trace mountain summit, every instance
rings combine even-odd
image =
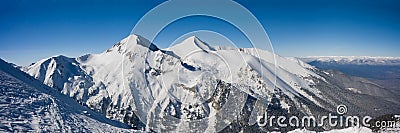
[[[181,42],[172,46],[173,47],[168,48],[168,50],[172,51],[177,55],[182,58],[191,53],[191,52],[195,52],[200,50],[201,51],[206,51],[204,52],[211,51],[215,51],[215,49],[213,47],[199,39],[199,38],[195,36],[192,36],[187,38]]]

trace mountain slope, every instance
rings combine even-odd
[[[149,130],[164,132],[169,131],[185,131],[195,132],[218,131],[226,132],[233,131],[275,130],[288,131],[297,127],[292,127],[285,129],[281,129],[274,127],[258,127],[256,122],[257,116],[263,115],[267,111],[275,115],[298,115],[298,116],[327,114],[336,112],[336,106],[340,104],[355,105],[349,113],[363,115],[395,112],[400,109],[399,105],[383,99],[378,99],[368,104],[381,110],[388,110],[391,104],[390,112],[379,112],[361,105],[368,103],[361,98],[372,99],[376,97],[353,92],[336,83],[335,77],[296,59],[284,58],[266,51],[250,48],[229,48],[225,49],[215,48],[195,37],[191,37],[169,49],[161,50],[144,38],[137,35],[131,35],[116,44],[111,48],[100,54],[91,54],[76,58],[58,59],[63,57],[54,57],[43,60],[25,68],[24,71],[50,86],[73,98],[92,109],[102,113],[109,118],[129,124],[134,127],[140,128],[145,127]],[[321,130],[333,128],[324,126],[315,129]],[[361,99],[346,98],[349,94]],[[66,77],[53,76],[58,74]],[[48,62],[55,61],[54,65]]]
[[[3,132],[108,132],[123,131],[130,132],[134,130],[129,130],[127,125],[107,119],[103,116],[86,108],[83,107],[70,98],[65,96],[34,79],[28,75],[16,69],[9,64],[0,59],[0,120],[1,118],[0,127],[0,131]]]

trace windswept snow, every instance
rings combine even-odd
[[[0,132],[132,132],[135,130],[129,130],[130,127],[121,123],[107,119],[103,116],[80,105],[75,101],[44,85],[35,79],[24,73],[14,68],[10,65],[2,60],[0,60]]]

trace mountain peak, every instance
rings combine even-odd
[[[203,44],[208,46],[206,47],[211,47],[209,45],[201,40],[196,36],[191,36],[187,38],[180,43],[180,44],[185,43],[195,43],[195,45],[198,45],[199,43],[203,43]]]
[[[113,47],[107,50],[106,53],[110,52],[116,50],[114,51],[118,51],[122,52],[125,51],[129,51],[133,49],[137,46],[140,46],[145,47],[151,50],[152,51],[156,51],[160,49],[155,45],[152,43],[147,39],[139,35],[134,34],[130,34],[130,35],[126,37],[120,41],[116,43]]]
[[[174,46],[181,44],[192,44],[197,46],[197,44],[201,42],[201,43],[205,43],[196,36],[191,36],[187,38],[180,43],[179,43]],[[208,45],[207,43],[206,45]]]
[[[196,36],[190,36],[181,42],[177,44],[176,44],[169,48],[169,50],[173,51],[176,54],[181,57],[185,56],[190,53],[194,51],[202,50],[203,51],[215,51],[215,49],[211,46],[205,42],[201,40]]]
[[[186,40],[193,41],[197,41],[195,40],[200,41],[201,41],[197,36],[193,35],[194,36],[191,36],[185,39],[186,42]]]

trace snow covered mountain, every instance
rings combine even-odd
[[[133,132],[128,125],[115,121],[109,120],[102,115],[82,106],[72,99],[45,85],[23,72],[17,69],[0,59],[0,132]]]
[[[369,115],[376,116],[388,113],[397,113],[400,109],[400,105],[397,100],[379,98],[375,96],[348,89],[351,84],[344,86],[338,82],[341,77],[328,72],[317,69],[295,58],[285,58],[260,49],[248,48],[220,48],[209,45],[196,37],[191,37],[169,48],[162,50],[144,38],[137,35],[131,35],[119,42],[109,49],[99,54],[90,54],[76,58],[70,58],[63,56],[58,56],[47,58],[22,69],[30,75],[47,85],[76,100],[80,103],[112,119],[126,123],[136,128],[145,128],[150,131],[171,131],[198,132],[219,131],[223,132],[236,131],[288,131],[299,127],[292,127],[285,129],[281,129],[274,127],[258,127],[256,119],[266,111],[273,115],[316,115],[336,112],[336,105],[345,104],[350,106],[348,114]],[[324,130],[332,128],[325,125],[313,130]],[[361,92],[363,88],[357,88]]]

